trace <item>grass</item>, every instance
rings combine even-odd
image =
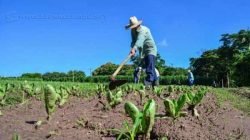
[[[221,106],[224,102],[228,102],[236,108],[244,112],[249,116],[250,116],[250,100],[248,98],[244,97],[243,97],[232,92],[232,90],[223,88],[216,88],[212,90],[214,91],[213,92],[217,97],[219,103]]]

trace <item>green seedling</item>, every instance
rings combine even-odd
[[[6,88],[1,86],[0,87],[0,104],[3,105],[5,104],[6,96],[7,98],[6,93]]]
[[[165,99],[164,103],[166,112],[166,114],[168,114],[175,119],[181,116],[183,116],[187,113],[181,111],[184,106],[186,102],[186,97],[187,96],[184,95],[180,96],[177,100],[175,99],[171,100],[169,99]]]
[[[30,85],[27,81],[24,81],[24,82],[21,86],[23,93],[24,94],[28,94],[26,95],[30,97],[34,95],[33,89],[35,85],[34,84],[34,83]]]
[[[12,140],[21,140],[21,138],[19,134],[15,133],[12,135]]]
[[[75,96],[80,96],[81,93],[80,88],[77,84],[77,86],[72,86],[71,90],[68,89],[68,93],[70,93]]]
[[[57,94],[53,86],[49,85],[46,85],[45,89],[44,90],[44,95],[45,105],[46,111],[48,115],[47,120],[50,120],[52,114],[55,110],[57,106],[57,102],[59,102],[61,97],[59,96],[61,95]]]
[[[121,89],[125,92],[128,93],[134,92],[136,89],[136,87],[132,84],[128,84],[126,85]]]
[[[123,95],[121,90],[119,90],[116,92],[108,91],[107,94],[107,99],[109,103],[109,104],[111,107],[115,107],[117,105],[122,102],[122,95]]]
[[[163,93],[164,89],[165,88],[159,87],[154,87],[154,93],[158,96],[159,96]]]
[[[199,92],[195,94],[195,93],[192,92],[185,94],[187,101],[187,102],[189,105],[189,109],[193,111],[193,115],[197,117],[199,117],[199,115],[197,109],[195,108],[202,100],[206,92],[204,91],[199,91]]]
[[[60,101],[59,106],[62,106],[68,101],[69,95],[65,87],[61,86],[60,87],[59,93],[60,97]]]
[[[41,86],[36,86],[35,88],[34,86],[34,91],[33,91],[35,95],[39,95],[43,93],[43,90]]]
[[[139,111],[139,110],[134,104],[130,102],[126,102],[124,108],[125,108],[125,112],[132,118],[133,124],[131,131],[129,132],[132,139],[133,137],[133,140],[138,133],[143,133],[145,138],[150,138],[150,133],[152,130],[154,123],[155,119],[156,105],[154,100],[152,99],[151,99],[147,101],[147,102],[144,106],[143,110],[141,111]]]
[[[99,98],[101,98],[103,93],[105,93],[106,89],[107,91],[107,86],[103,84],[98,84],[96,87],[96,92]]]
[[[135,138],[135,137],[131,128],[132,126],[131,127],[127,121],[124,121],[122,126],[124,127],[120,130],[118,129],[109,129],[107,130],[112,131],[118,133],[118,135],[116,139],[119,140],[127,139],[130,140],[134,140]]]
[[[174,87],[175,86],[172,85],[168,86],[168,92],[172,93],[173,91],[174,93]]]

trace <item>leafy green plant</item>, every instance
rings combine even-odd
[[[193,114],[197,117],[199,116],[198,112],[195,107],[201,102],[203,98],[206,93],[206,91],[198,91],[198,93],[188,92],[190,93],[185,94],[187,101],[187,102],[189,105],[189,109],[193,111]]]
[[[173,91],[174,93],[174,87],[175,86],[172,85],[168,86],[168,92],[172,93]]]
[[[122,90],[117,90],[119,91],[113,91],[115,92],[109,91],[105,93],[107,93],[106,97],[107,95],[107,99],[109,103],[109,104],[111,107],[115,107],[117,105],[122,102],[122,97],[123,93],[122,95]]]
[[[177,86],[176,90],[177,92],[181,92],[182,90],[182,86]]]
[[[63,106],[67,101],[69,97],[69,95],[65,87],[61,86],[60,87],[59,93],[60,97],[60,101],[59,106]]]
[[[48,115],[47,119],[50,120],[52,114],[55,110],[57,106],[57,102],[59,102],[61,97],[59,96],[61,95],[57,94],[53,86],[48,84],[44,89],[44,93],[45,99],[44,97],[45,103],[45,105],[46,111]]]
[[[72,86],[71,90],[68,90],[68,92],[75,96],[80,96],[81,93],[80,88],[78,85],[73,85],[75,86]]]
[[[15,133],[12,135],[12,140],[21,140],[21,138],[19,134]]]
[[[121,130],[117,129],[111,129],[111,131],[118,132],[118,135],[116,139],[119,140],[127,139],[129,140],[133,140],[135,139],[135,135],[133,129],[130,129],[134,126],[132,126],[126,121],[124,121],[123,124],[123,128]]]
[[[154,90],[153,90],[156,95],[159,96],[163,93],[164,89],[163,87],[154,87]]]
[[[146,138],[150,138],[150,133],[152,130],[154,123],[155,119],[156,105],[154,100],[152,99],[151,99],[147,101],[147,102],[144,106],[144,107],[142,111],[139,111],[139,110],[134,104],[130,102],[126,102],[124,108],[125,108],[125,112],[132,118],[133,124],[132,129],[129,130],[131,130],[130,133],[131,138],[134,139],[136,135],[140,132],[141,133],[143,133]]]
[[[35,86],[33,90],[33,91],[35,95],[39,95],[43,93],[43,90],[41,86]]]
[[[164,103],[166,112],[166,114],[168,114],[175,119],[186,114],[186,113],[181,111],[184,106],[186,102],[186,97],[187,96],[184,95],[180,96],[177,100],[175,99],[171,100],[169,99],[165,99]]]
[[[33,89],[35,85],[34,86],[34,82],[33,84],[29,84],[27,81],[23,81],[25,82],[21,85],[22,90],[24,93],[22,94],[28,94],[26,95],[30,97],[34,95]]]
[[[125,92],[130,93],[135,91],[136,89],[135,85],[131,84],[128,84],[124,86],[123,85],[122,90]]]
[[[0,85],[0,101],[2,102],[0,102],[2,105],[5,104],[6,96],[6,88]]]
[[[97,88],[95,89],[97,94],[99,98],[101,98],[103,93],[105,93],[106,89],[107,91],[107,86],[103,84],[99,84],[95,87]]]

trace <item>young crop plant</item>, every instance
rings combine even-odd
[[[183,116],[187,113],[186,112],[182,112],[182,108],[183,108],[186,102],[186,97],[187,96],[184,95],[180,96],[177,100],[175,99],[171,100],[169,99],[165,99],[164,103],[167,116],[168,115],[169,115],[175,119],[181,116]]]
[[[122,97],[123,95],[122,90],[117,90],[119,91],[113,91],[115,92],[109,91],[106,92],[107,96],[106,94],[107,98],[107,99],[109,103],[109,104],[112,108],[116,106],[117,105],[122,102]]]
[[[11,84],[8,83],[3,86],[0,85],[0,103],[1,105],[5,105],[7,97],[7,92],[11,90],[13,87]]]
[[[176,91],[178,92],[182,92],[182,86],[177,86]]]
[[[6,88],[0,85],[0,102],[2,105],[5,104],[6,96]]]
[[[21,86],[23,93],[24,94],[28,94],[26,95],[30,97],[34,95],[33,89],[35,85],[34,86],[34,82],[33,84],[29,84],[26,80]]]
[[[136,89],[135,85],[131,84],[128,84],[124,86],[123,85],[122,90],[125,92],[130,93],[135,91]]]
[[[15,133],[12,135],[12,140],[21,140],[21,138],[19,134]]]
[[[43,89],[42,86],[37,86],[39,85],[35,86],[33,91],[35,95],[39,95],[43,93]]]
[[[158,96],[159,96],[163,93],[164,89],[163,87],[154,87],[154,93]]]
[[[48,86],[47,84],[44,90],[44,95],[45,105],[46,111],[48,115],[47,120],[50,120],[51,118],[52,113],[54,112],[57,106],[57,104],[60,100],[60,98],[61,98],[59,94],[56,93],[56,91],[53,86],[48,84]]]
[[[9,91],[13,92],[12,91],[14,87],[14,85],[9,83],[6,83],[5,86],[5,92]]]
[[[101,98],[103,94],[103,92],[104,94],[107,89],[107,86],[103,84],[98,84],[96,87],[96,92],[99,98]]]
[[[125,112],[132,118],[133,125],[130,132],[129,131],[132,140],[134,140],[134,139],[138,133],[143,133],[145,138],[148,139],[150,138],[150,133],[152,130],[155,120],[156,104],[154,100],[152,99],[151,99],[147,101],[147,102],[144,106],[143,110],[141,111],[139,111],[139,110],[134,104],[130,102],[126,102],[124,108],[125,108]]]
[[[80,96],[81,95],[81,91],[79,85],[75,85],[70,88],[72,89],[67,89],[68,91],[68,93],[72,94],[74,96]]]
[[[60,87],[59,93],[60,97],[60,101],[59,105],[60,107],[64,105],[68,100],[69,96],[69,94],[65,87],[61,86]]]
[[[170,93],[174,92],[174,87],[175,86],[171,85],[169,86],[168,87],[168,92]]]
[[[198,93],[188,92],[190,93],[185,94],[187,102],[189,105],[189,109],[192,110],[194,116],[199,117],[199,115],[197,109],[195,107],[201,102],[203,98],[206,93],[206,91],[198,91]]]

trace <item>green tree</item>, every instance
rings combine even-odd
[[[92,73],[93,76],[104,75],[112,75],[118,67],[119,65],[114,64],[110,62],[109,62],[105,64],[100,66],[101,67],[96,68]],[[124,65],[122,69],[119,73],[119,75],[132,75],[133,71],[134,70],[132,65]]]
[[[222,42],[222,45],[217,49],[205,51],[200,57],[196,58],[191,58],[190,61],[191,68],[194,70],[194,74],[197,75],[204,77],[211,77],[221,83],[221,85],[226,85],[229,87],[230,85],[234,85],[236,83],[241,83],[241,85],[247,84],[249,82],[243,78],[248,77],[246,76],[243,77],[239,75],[239,71],[242,71],[247,69],[249,65],[249,63],[247,63],[248,57],[248,53],[250,49],[250,32],[247,30],[241,30],[237,33],[231,34],[222,34],[220,41]],[[241,79],[247,83],[238,82],[241,80]]]

